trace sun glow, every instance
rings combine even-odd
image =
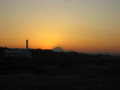
[[[40,48],[46,49],[50,49],[55,47],[59,45],[63,39],[63,35],[61,35],[61,34],[57,32],[58,33],[55,32],[50,31],[46,32],[43,32],[40,37],[41,37],[41,41],[39,42]]]

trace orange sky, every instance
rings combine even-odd
[[[35,48],[50,49],[57,46],[63,47],[65,49],[69,49],[81,52],[103,52],[116,53],[120,53],[120,40],[119,42],[120,34],[120,1],[118,0],[69,0],[71,1],[65,0],[1,0],[0,3],[0,46],[3,46],[15,48],[25,48],[25,40],[29,38],[29,47],[31,48]]]

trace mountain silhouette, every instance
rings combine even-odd
[[[59,47],[55,47],[54,49],[53,47],[53,51],[58,52],[66,52],[63,48]]]

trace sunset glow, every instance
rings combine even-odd
[[[32,48],[50,49],[55,47],[58,46],[62,47],[65,49],[70,50],[68,49],[73,50],[81,52],[101,52],[116,53],[120,53],[120,39],[119,41],[120,35],[120,0],[0,0],[0,47],[24,48],[25,48],[25,40],[29,38],[29,47]]]

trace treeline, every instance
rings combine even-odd
[[[31,52],[32,58],[28,59],[29,58],[4,58],[4,50],[8,49],[6,48],[1,48],[0,53],[1,53],[0,64],[0,72],[1,76],[3,74],[18,73],[19,72],[28,73],[46,74],[56,74],[54,73],[62,74],[60,73],[67,74],[78,74],[88,75],[92,73],[92,75],[101,75],[106,73],[106,75],[114,73],[115,74],[120,75],[120,58],[114,56],[108,55],[99,54],[97,55],[88,54],[73,52],[55,52],[51,50],[32,49],[28,50]]]

